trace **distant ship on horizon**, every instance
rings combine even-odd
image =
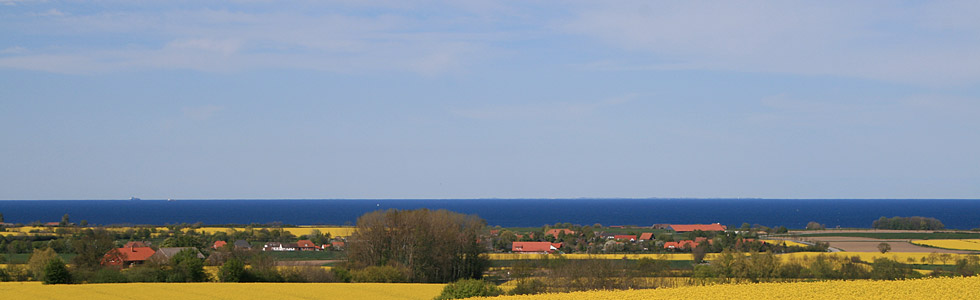
[[[143,199],[141,199],[136,197],[132,197],[131,196],[130,201],[138,201]]]

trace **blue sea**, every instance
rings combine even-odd
[[[152,200],[0,200],[0,211],[8,223],[57,222],[66,213],[74,223],[85,219],[91,224],[148,224],[159,225],[183,223],[226,224],[241,224],[278,222],[297,225],[329,224],[334,225],[354,225],[358,216],[367,212],[386,209],[443,209],[481,216],[490,226],[519,227],[533,227],[557,223],[648,226],[660,223],[718,223],[737,226],[743,223],[802,228],[811,220],[829,227],[870,227],[872,222],[882,216],[920,216],[937,218],[951,229],[970,229],[980,227],[980,200],[915,199],[842,200],[792,199],[459,199],[415,200],[180,200],[176,201]]]

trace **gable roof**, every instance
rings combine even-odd
[[[312,241],[308,240],[301,240],[297,242],[297,246],[301,248],[315,248],[316,246]]]
[[[562,243],[538,242],[512,242],[512,252],[543,252],[550,253],[562,247]]]
[[[234,242],[234,246],[237,248],[251,248],[251,244],[248,242],[244,240],[237,240]]]
[[[653,233],[645,232],[647,233],[641,233],[639,240],[652,240],[653,238]]]
[[[635,240],[636,239],[636,235],[614,235],[614,239]]]
[[[670,228],[676,232],[689,232],[697,230],[706,231],[725,231],[727,227],[718,223],[714,223],[712,224],[671,224]]]
[[[223,246],[227,245],[227,242],[219,240],[220,241],[215,241],[212,247],[215,249],[217,249]]]
[[[103,264],[117,265],[121,265],[127,262],[141,262],[150,258],[155,252],[151,247],[131,247],[129,248],[119,248],[111,250],[103,256]]]

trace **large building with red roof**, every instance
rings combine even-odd
[[[556,251],[562,247],[562,243],[538,242],[512,242],[512,252],[519,253],[552,253]]]
[[[102,265],[118,266],[125,268],[135,265],[142,264],[157,252],[149,247],[129,247],[127,248],[119,248],[111,250],[103,256]]]

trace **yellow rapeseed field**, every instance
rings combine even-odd
[[[38,282],[2,282],[0,286],[0,299],[177,299],[188,300],[203,299],[227,299],[231,300],[268,299],[330,299],[373,300],[432,299],[440,293],[444,284],[395,284],[373,283],[140,283],[106,284],[56,285],[43,285]]]
[[[785,246],[790,246],[807,247],[808,245],[801,243],[789,240],[760,240],[762,241],[771,244],[779,245],[780,244],[785,244]]]
[[[911,242],[914,244],[935,247],[940,248],[960,250],[965,250],[980,251],[980,239],[942,239],[938,240],[916,240]]]
[[[544,294],[525,296],[510,296],[494,297],[489,299],[553,300],[634,299],[750,299],[754,300],[765,299],[930,299],[934,298],[947,299],[980,299],[980,277],[960,277],[956,278],[936,278],[896,281],[873,281],[869,280],[775,283],[745,284],[730,284],[642,290],[614,291],[600,291]]]

